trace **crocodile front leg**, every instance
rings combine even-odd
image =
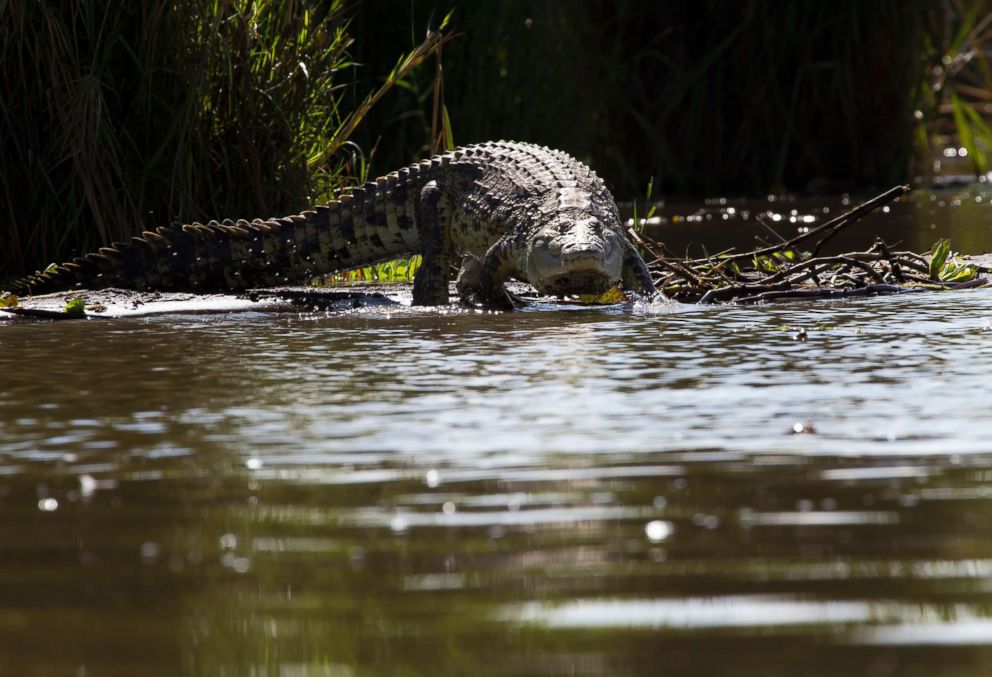
[[[438,209],[442,192],[436,181],[430,181],[421,191],[416,202],[416,215],[418,231],[420,237],[422,261],[414,280],[413,305],[444,305],[449,302],[448,279],[451,246],[447,220],[442,218]]]
[[[478,277],[478,298],[485,307],[503,310],[512,310],[515,306],[504,286],[516,270],[516,266],[512,251],[510,238],[504,237],[491,246],[484,257]]]
[[[655,293],[655,287],[649,271],[644,261],[631,242],[626,241],[626,249],[622,267],[622,281],[624,289],[639,292],[645,295],[651,295]]]

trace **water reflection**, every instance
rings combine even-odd
[[[992,665],[990,622],[992,417],[982,395],[992,375],[992,293],[978,290],[847,302],[743,308],[615,309],[490,315],[378,310],[329,316],[227,316],[0,326],[0,674],[658,674],[659,666],[673,674],[987,674]],[[813,434],[794,434],[795,423],[812,424]]]

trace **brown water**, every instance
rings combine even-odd
[[[334,315],[234,315],[51,323],[0,322],[0,674],[5,675],[867,675],[989,675],[992,665],[992,290],[976,290],[851,301],[744,308],[679,307],[541,308],[506,315],[379,309]]]

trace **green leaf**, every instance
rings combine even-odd
[[[977,276],[977,267],[971,264],[966,264],[962,262],[957,262],[947,265],[941,273],[941,280],[947,282],[953,282],[957,283],[970,281]]]
[[[85,300],[81,297],[74,297],[65,304],[64,311],[67,315],[82,316],[85,314]]]
[[[9,292],[3,292],[0,296],[0,307],[7,308],[14,308],[18,306],[18,298],[13,294]]]
[[[657,208],[657,204],[652,204],[653,187],[654,175],[649,180],[646,193],[646,202],[650,206],[644,219],[651,219],[654,215]]]
[[[449,24],[455,11],[454,7],[445,15],[438,29],[439,31],[443,31]]]
[[[941,239],[934,244],[931,251],[931,258],[928,271],[930,279],[937,281],[961,283],[975,279],[978,273],[978,268],[973,264],[967,263],[960,259],[951,258],[950,241],[946,239]]]
[[[581,303],[600,305],[611,305],[624,302],[625,298],[624,294],[617,286],[602,294],[581,294],[577,297]]]
[[[450,118],[446,105],[442,104],[441,109],[446,150],[451,151],[455,150],[456,147],[454,141]]]
[[[972,129],[971,138],[972,146],[968,148],[970,157],[974,166],[979,173],[986,173],[989,168],[989,161],[985,149],[992,145],[992,130],[972,104],[966,104],[964,111]]]
[[[979,173],[985,173],[989,167],[989,162],[982,147],[977,141],[981,140],[988,145],[992,132],[971,103],[962,99],[956,94],[951,95],[951,105],[955,127],[962,145],[966,148],[973,165]]]
[[[939,281],[950,251],[950,242],[946,239],[941,239],[934,243],[931,252],[931,257],[928,271],[930,279]]]
[[[768,273],[775,273],[779,271],[779,266],[775,263],[771,257],[763,255],[759,256],[755,255],[754,258],[754,265],[756,270],[762,271]]]

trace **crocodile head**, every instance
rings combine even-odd
[[[620,282],[625,248],[625,239],[619,228],[594,217],[585,216],[571,220],[561,220],[552,225],[540,228],[530,236],[522,267],[528,280],[540,293],[549,295],[602,294]]]

